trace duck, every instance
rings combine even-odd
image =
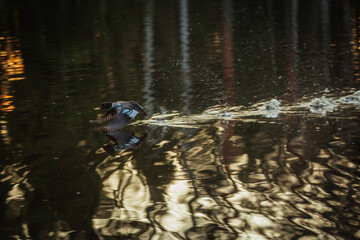
[[[94,120],[89,121],[92,122],[104,122],[112,119],[117,118],[116,124],[120,124],[126,126],[130,121],[136,117],[139,112],[146,116],[147,114],[144,109],[144,108],[134,101],[117,101],[115,102],[103,102],[100,107],[100,109],[108,109],[108,110],[100,119]]]

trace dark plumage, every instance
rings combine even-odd
[[[140,112],[141,112],[145,115],[147,115],[143,108],[137,103],[133,101],[126,102],[124,101],[118,101],[113,103],[109,102],[105,102],[101,105],[100,109],[109,109],[100,119],[96,120],[92,120],[91,122],[102,122],[107,121],[116,117],[119,118],[118,124],[119,123],[120,123],[125,126]]]

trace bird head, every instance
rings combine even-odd
[[[102,105],[100,107],[100,109],[110,109],[112,107],[112,103],[110,102],[106,102],[102,103]]]

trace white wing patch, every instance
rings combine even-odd
[[[131,118],[134,118],[138,113],[138,111],[130,109],[126,109],[122,111],[124,112],[123,113],[127,115]]]

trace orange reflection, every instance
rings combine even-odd
[[[352,46],[352,53],[354,57],[353,61],[355,70],[355,74],[354,74],[357,80],[360,80],[360,76],[359,72],[360,68],[360,58],[359,60],[360,54],[359,55],[360,45],[360,38],[359,34],[360,30],[360,24],[359,19],[358,19],[355,17],[353,17],[352,26],[352,39],[350,42],[350,43]]]
[[[14,37],[4,36],[6,37],[0,37],[0,45],[2,48],[0,51],[0,68],[1,72],[0,81],[0,111],[5,113],[13,111],[15,108],[12,101],[13,97],[10,93],[10,81],[23,80],[24,78],[24,65],[22,55],[20,50],[18,49],[20,40]]]
[[[7,121],[0,121],[0,134],[4,143],[6,144],[10,144],[11,142],[11,137],[10,139],[7,123]]]

